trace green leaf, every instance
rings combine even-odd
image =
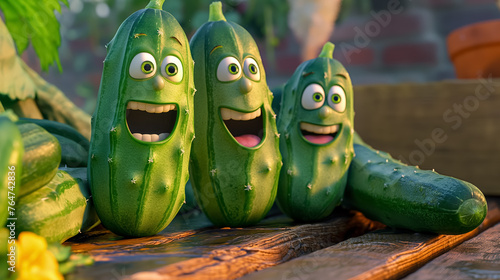
[[[67,0],[22,1],[16,0],[0,0],[0,8],[3,12],[6,24],[17,46],[20,55],[28,47],[30,40],[39,58],[43,70],[48,70],[48,67],[55,62],[58,66],[59,70],[62,71],[61,65],[59,59],[58,50],[61,40],[59,29],[60,25],[55,16],[54,11],[61,12],[60,1],[67,6],[69,5]]]

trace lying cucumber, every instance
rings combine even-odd
[[[54,121],[42,119],[19,118],[18,124],[25,123],[33,123],[43,128],[56,137],[61,147],[61,159],[60,166],[73,167],[86,167],[88,160],[88,154],[90,143],[85,137],[72,127],[68,125]]]
[[[407,229],[419,232],[429,232],[441,234],[460,234],[468,232],[479,226],[485,218],[487,211],[487,206],[485,198],[481,191],[473,185],[458,179],[438,174],[433,171],[425,171],[412,166],[408,166],[392,158],[389,154],[375,150],[360,140],[355,138],[354,150],[356,155],[351,164],[344,199],[345,206],[359,210],[368,218],[379,221],[393,228]]]
[[[61,160],[61,148],[56,138],[40,126],[32,123],[27,123],[23,124],[19,124],[18,128],[21,133],[25,153],[22,160],[23,170],[21,178],[21,183],[19,191],[19,197],[26,195],[46,184],[53,178],[56,173]]]
[[[86,211],[91,214],[92,210],[87,210],[92,204],[88,203],[90,198],[88,186],[81,180],[73,178],[68,172],[59,170],[52,180],[48,184],[29,194],[19,199],[17,206],[17,216],[16,233],[18,234],[23,231],[31,231],[47,239],[47,243],[56,242],[62,242],[90,228],[89,224],[95,225],[96,223],[85,219],[93,216],[85,216]]]

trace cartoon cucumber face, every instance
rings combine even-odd
[[[279,207],[289,216],[298,221],[312,221],[319,220],[329,215],[340,202],[346,185],[347,171],[353,155],[353,97],[351,79],[342,64],[332,58],[334,45],[327,42],[318,58],[307,61],[300,65],[282,89],[282,98],[279,117],[277,123],[280,137],[280,148],[284,163],[280,176],[277,199]]]
[[[92,136],[89,157],[89,175],[92,193],[97,212],[104,226],[117,234],[128,236],[146,236],[156,234],[167,226],[176,214],[184,200],[184,187],[188,178],[188,166],[191,144],[194,134],[193,97],[194,93],[193,64],[188,41],[184,32],[173,16],[161,9],[163,0],[153,1],[145,8],[136,12],[124,21],[107,47],[108,53],[105,60],[97,107],[92,120]]]
[[[276,194],[278,177],[281,166],[281,157],[279,153],[279,142],[274,113],[271,108],[272,96],[267,86],[265,73],[257,46],[250,34],[242,27],[234,23],[226,21],[222,13],[220,1],[210,4],[210,20],[201,26],[191,40],[190,44],[195,63],[195,82],[197,90],[195,97],[195,120],[196,138],[193,143],[190,167],[191,180],[198,203],[213,223],[219,226],[244,226],[254,224],[261,220],[273,204]]]

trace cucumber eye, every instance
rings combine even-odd
[[[336,85],[331,88],[330,88],[328,95],[328,103],[330,107],[331,107],[338,112],[342,112],[345,110],[346,106],[346,100],[345,93],[342,87]]]
[[[239,71],[239,67],[235,64],[233,63],[229,65],[228,69],[229,73],[233,75],[237,75]]]
[[[256,61],[252,58],[246,58],[244,62],[244,72],[247,77],[254,81],[259,81],[260,79],[260,74],[258,65]]]
[[[152,77],[156,72],[156,62],[154,58],[150,53],[143,52],[136,55],[132,60],[130,64],[129,71],[130,76],[135,79],[146,79]]]
[[[146,61],[142,63],[141,68],[142,72],[145,74],[149,74],[154,71],[154,66],[151,61]]]
[[[325,97],[324,89],[318,84],[310,84],[303,91],[301,103],[302,103],[302,107],[307,110],[311,110],[319,108],[324,104],[324,95]]]
[[[183,75],[183,68],[182,63],[178,57],[171,55],[169,55],[164,58],[162,62],[161,71],[162,76],[171,81],[174,83],[178,83],[182,81]]]
[[[225,58],[219,63],[217,70],[217,79],[222,82],[225,82],[237,80],[241,75],[241,66],[239,62],[236,58],[229,56]]]

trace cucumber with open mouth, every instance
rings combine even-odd
[[[203,24],[192,38],[190,43],[193,57],[196,62],[194,72],[197,92],[195,96],[195,122],[196,138],[193,143],[190,167],[191,182],[198,204],[211,221],[218,226],[246,226],[254,224],[261,220],[270,209],[275,199],[279,172],[281,165],[281,157],[279,151],[279,137],[275,120],[276,116],[271,107],[272,95],[267,85],[265,73],[259,51],[255,42],[249,33],[240,26],[225,19],[222,13],[220,1],[210,4],[209,22]]]
[[[191,145],[194,135],[193,98],[194,94],[193,63],[187,38],[180,25],[172,15],[162,9],[163,0],[152,0],[146,8],[136,12],[124,21],[107,47],[108,52],[105,60],[97,107],[92,119],[92,136],[89,157],[89,179],[96,209],[104,226],[119,235],[135,237],[153,235],[164,229],[176,215],[184,201],[184,187],[188,179],[188,167]]]
[[[279,91],[281,95],[281,104],[277,123],[280,136],[280,148],[284,163],[280,176],[277,199],[278,204],[282,211],[295,220],[307,222],[316,221],[327,217],[341,201],[347,181],[347,172],[353,156],[353,119],[354,115],[353,104],[353,93],[351,81],[349,75],[341,63],[332,58],[334,47],[332,43],[326,43],[319,57],[305,62],[300,65],[286,84]]]

